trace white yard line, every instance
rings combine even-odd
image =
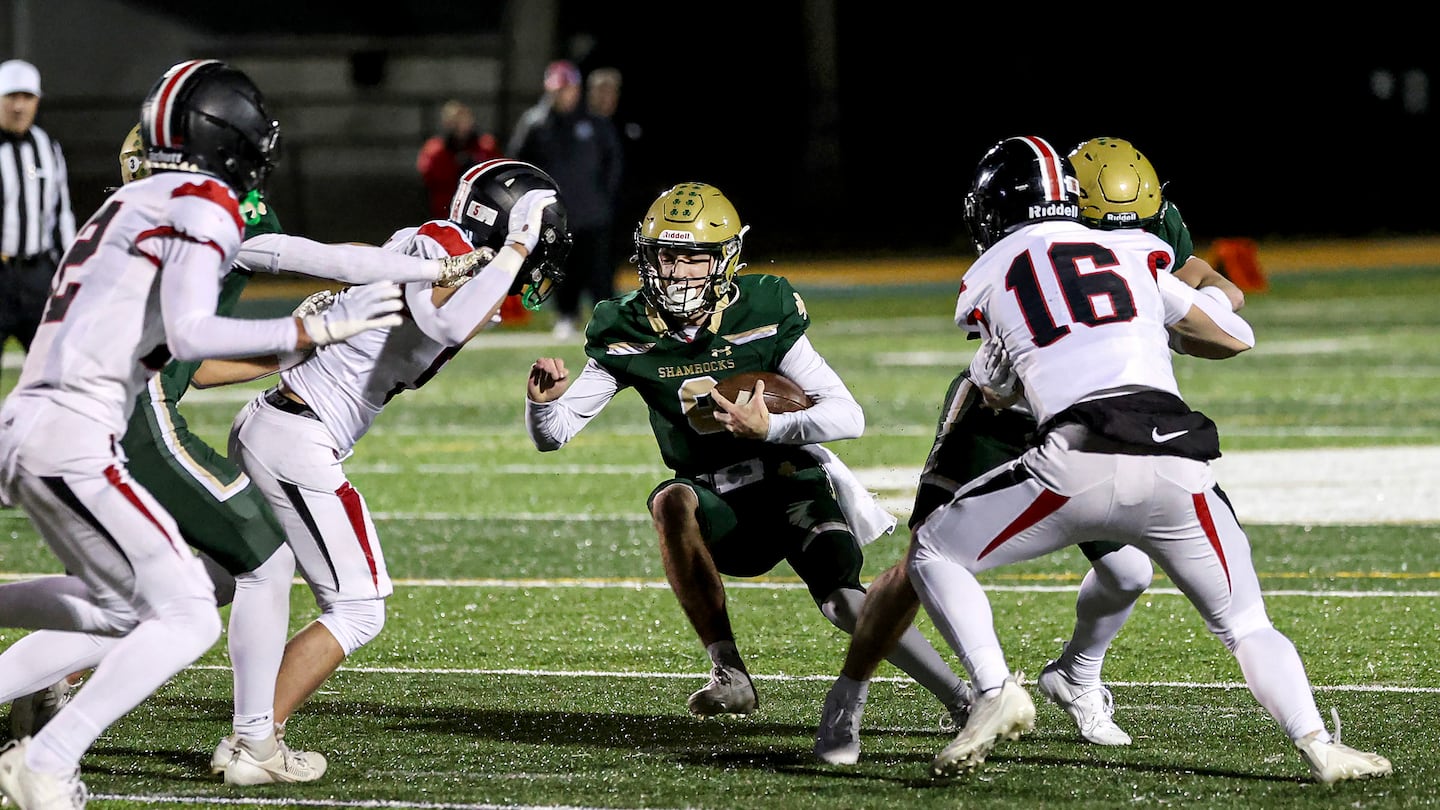
[[[1242,523],[1328,525],[1440,523],[1440,445],[1424,446],[1246,451],[1230,451],[1213,463],[1216,479],[1229,497]],[[908,515],[918,477],[918,469],[870,468],[855,470],[863,484],[879,495],[882,504],[893,512]]]

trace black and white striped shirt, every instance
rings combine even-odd
[[[75,238],[76,224],[71,207],[66,166],[61,146],[38,126],[32,126],[22,136],[0,130],[0,255],[7,259],[14,257],[28,258],[54,250],[63,252]]]

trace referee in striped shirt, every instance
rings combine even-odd
[[[59,258],[75,237],[76,225],[71,207],[66,166],[60,144],[34,123],[41,94],[39,70],[31,63],[17,59],[0,62],[0,348],[13,335],[27,351],[43,313]]]

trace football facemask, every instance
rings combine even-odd
[[[747,226],[742,225],[732,204],[716,187],[700,183],[681,183],[666,191],[652,203],[635,231],[635,256],[642,294],[652,307],[675,318],[689,320],[714,312],[729,295],[733,277],[745,266],[739,261]],[[710,256],[709,271],[704,277],[677,279],[676,269],[685,264],[684,258],[699,254]]]

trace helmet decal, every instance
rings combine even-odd
[[[504,247],[510,227],[509,217],[512,205],[527,192],[539,189],[560,190],[554,180],[540,168],[527,162],[506,158],[496,158],[473,166],[461,174],[450,204],[447,221],[427,223],[422,232],[432,226],[454,229],[457,237],[462,233],[474,249],[486,248],[494,252]],[[568,228],[568,217],[563,194],[544,210],[538,242],[525,259],[510,291],[511,295],[520,295],[522,304],[529,310],[536,310],[565,279],[564,266],[572,241]]]
[[[460,222],[467,216],[493,226],[498,218],[498,212],[491,208],[482,206],[467,205],[467,201],[471,201],[474,183],[492,169],[510,164],[517,166],[527,165],[520,161],[506,158],[498,158],[485,161],[466,170],[461,176],[452,200],[448,218],[455,222]]]
[[[246,74],[216,59],[185,60],[171,67],[154,83],[141,106],[140,131],[149,165],[152,171],[176,171],[206,173],[220,178],[241,196],[262,187],[280,156],[279,124],[267,112],[261,91]]]
[[[1066,199],[1065,188],[1066,173],[1060,163],[1063,159],[1050,143],[1040,138],[1033,136],[1019,136],[1016,140],[1023,142],[1035,151],[1044,193],[1044,199],[1048,201],[1062,201]]]
[[[213,59],[198,59],[179,63],[168,70],[162,80],[162,84],[155,96],[156,102],[150,112],[152,117],[149,123],[154,146],[169,148],[177,148],[183,145],[183,138],[174,133],[171,126],[174,99],[178,97],[183,86],[201,66],[218,63]]]
[[[1073,167],[1046,139],[1036,136],[1017,136],[1004,139],[995,144],[979,162],[969,191],[964,197],[964,219],[979,253],[1010,232],[1027,223],[1050,220],[1077,220],[1079,216],[1080,185]]]

